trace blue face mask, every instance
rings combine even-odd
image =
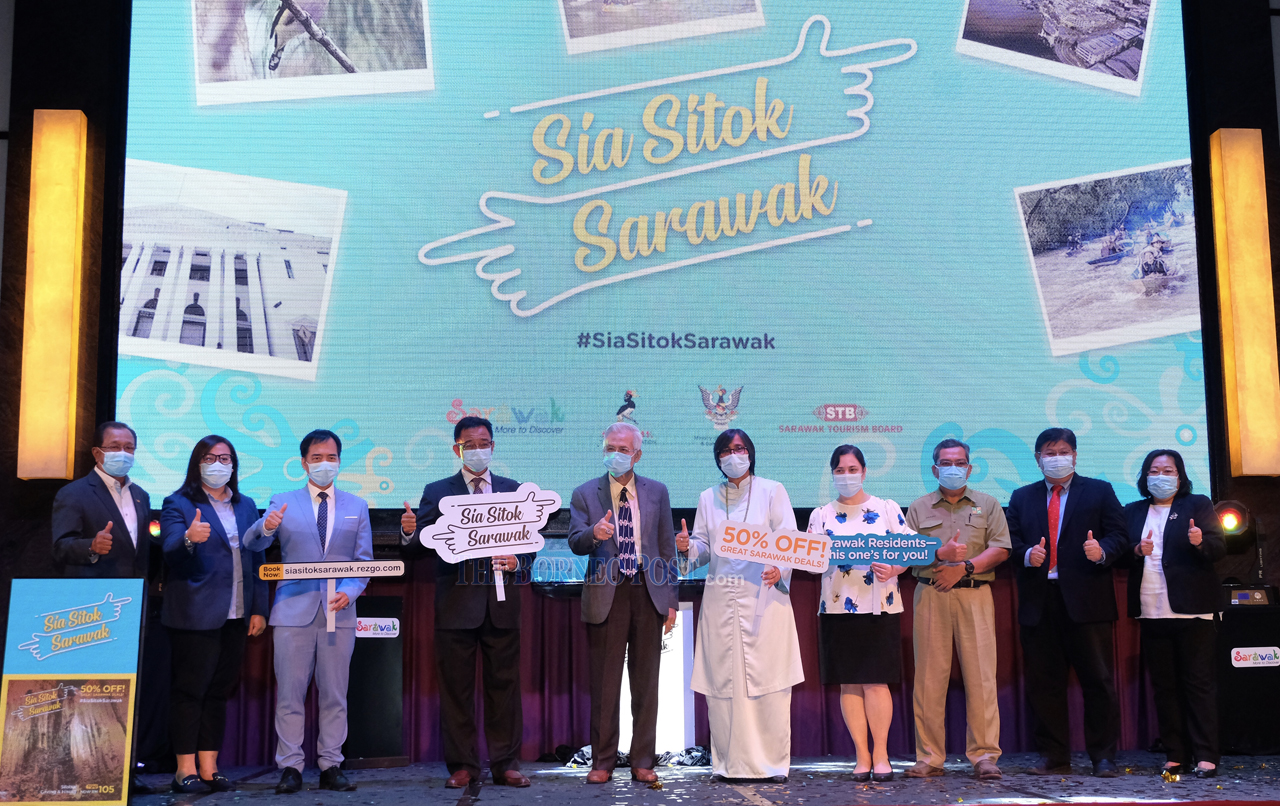
[[[863,489],[863,474],[858,474],[832,474],[833,482],[840,496],[845,497],[854,497]]]
[[[310,464],[308,471],[309,480],[318,487],[324,488],[333,483],[339,472],[340,464],[336,462],[321,462]]]
[[[719,459],[718,463],[723,473],[729,478],[739,478],[747,474],[750,468],[750,459],[748,455],[740,454],[729,454]]]
[[[937,476],[940,484],[944,489],[951,490],[958,490],[963,488],[967,485],[968,467],[944,466],[935,466],[937,471]]]
[[[119,478],[126,477],[134,463],[135,458],[133,454],[125,451],[105,452],[102,465],[103,469],[108,475]]]
[[[482,449],[462,450],[463,464],[475,474],[483,474],[491,461],[493,450],[491,447],[486,449]]]
[[[610,474],[616,478],[624,475],[631,470],[633,462],[631,456],[617,452],[609,452],[604,454],[603,463]]]
[[[1171,498],[1176,494],[1179,488],[1179,478],[1176,476],[1154,475],[1147,476],[1147,486],[1149,491],[1156,500],[1163,500]]]

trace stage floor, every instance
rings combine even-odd
[[[282,803],[311,806],[356,806],[363,804],[531,804],[570,806],[577,804],[707,804],[711,806],[844,806],[848,804],[986,804],[1107,802],[1112,803],[1190,801],[1264,801],[1280,799],[1280,757],[1225,757],[1217,779],[1165,782],[1154,774],[1164,758],[1150,753],[1122,753],[1118,763],[1125,774],[1114,780],[1093,779],[1086,756],[1076,756],[1074,776],[1045,779],[1022,772],[1035,758],[1027,753],[1002,758],[1003,781],[980,783],[970,778],[970,766],[962,759],[949,759],[946,776],[926,780],[900,779],[884,784],[859,784],[850,780],[852,761],[817,758],[793,758],[791,779],[785,784],[711,784],[709,768],[660,768],[661,790],[631,781],[627,769],[619,769],[611,783],[597,786],[585,785],[586,769],[572,769],[550,764],[526,763],[522,767],[533,783],[527,790],[485,785],[468,792],[445,789],[446,768],[440,763],[347,773],[359,788],[353,793],[318,791],[318,770],[306,769],[303,791],[292,796],[278,796]],[[236,768],[222,771],[239,784],[237,792],[188,796],[167,793],[134,798],[135,805],[154,806],[200,802],[206,806],[272,799],[278,775],[274,769]],[[167,776],[143,776],[145,783],[168,786]],[[895,759],[892,766],[899,772],[914,761]]]

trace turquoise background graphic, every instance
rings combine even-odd
[[[1039,478],[1030,444],[1049,425],[1071,426],[1080,437],[1080,472],[1112,481],[1122,500],[1134,500],[1140,460],[1153,447],[1179,448],[1198,489],[1208,492],[1203,365],[1198,331],[1053,357],[1014,189],[1189,158],[1180,4],[1162,0],[1152,14],[1140,94],[1133,96],[956,53],[964,0],[763,0],[765,27],[569,56],[557,0],[500,3],[436,0],[428,2],[434,91],[196,107],[190,2],[134,0],[128,158],[345,190],[348,195],[315,382],[126,356],[119,365],[118,414],[140,434],[134,478],[157,496],[178,486],[193,442],[209,432],[232,438],[241,458],[241,488],[264,506],[270,494],[301,485],[297,441],[311,428],[330,427],[344,436],[342,487],[385,509],[417,502],[424,484],[459,468],[449,448],[457,416],[478,409],[498,425],[493,471],[569,495],[576,485],[601,473],[600,436],[632,390],[635,421],[647,436],[639,472],[667,483],[676,507],[693,507],[698,493],[721,478],[710,454],[716,433],[698,387],[743,390],[732,422],[756,440],[758,474],[784,482],[796,506],[816,506],[834,497],[826,461],[836,445],[852,441],[868,455],[868,491],[906,504],[933,486],[930,451],[946,435],[972,443],[975,486],[1007,502],[1010,490]],[[796,182],[803,154],[827,181],[830,212],[774,226],[762,214],[753,231],[695,244],[672,230],[665,253],[616,259],[595,273],[575,267],[574,216],[596,198],[611,205],[613,239],[626,219],[655,213],[736,196]],[[692,93],[752,109],[760,77],[768,78],[767,99],[785,103],[786,136],[682,155],[660,166],[644,159],[646,105],[665,92],[683,109],[674,128],[687,133],[684,109]],[[814,14],[829,20],[828,52],[901,39],[916,43],[909,59],[871,69],[869,129],[857,138],[702,170],[698,166],[858,130],[861,74],[841,68],[904,54],[904,43],[837,57],[819,53],[822,26],[812,26],[803,52],[785,63],[516,112],[520,105],[786,57]],[[544,185],[535,180],[534,130],[547,115],[564,114],[573,155],[589,111],[588,145],[607,127],[635,136],[626,164]],[[584,290],[532,316],[518,316],[477,273],[478,256],[436,266],[418,260],[424,246],[495,223],[478,206],[486,192],[530,198],[491,198],[488,209],[515,225],[435,247],[428,258],[502,254],[479,271],[511,273],[500,292],[526,291],[524,310],[584,283],[838,227],[848,231],[688,265]],[[581,334],[762,337],[762,349],[579,348]],[[857,422],[826,422],[814,410],[829,403],[865,409]],[[1130,324],[1123,307],[1099,331]],[[585,223],[598,235],[599,207]]]

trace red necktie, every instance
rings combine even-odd
[[[1049,571],[1055,571],[1057,563],[1057,546],[1060,521],[1060,509],[1062,485],[1053,485],[1048,505],[1049,536]]]

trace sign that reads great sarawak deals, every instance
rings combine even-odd
[[[142,580],[59,580],[14,580],[12,589],[0,700],[4,715],[0,746],[0,803],[125,803],[131,758],[133,714],[144,589]]]

